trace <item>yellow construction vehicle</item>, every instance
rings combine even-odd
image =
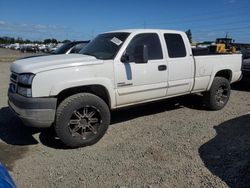
[[[236,48],[233,44],[234,40],[230,38],[226,38],[228,37],[224,38],[218,38],[216,39],[216,43],[210,46],[209,51],[210,49],[210,52],[223,54],[224,53],[236,53]]]

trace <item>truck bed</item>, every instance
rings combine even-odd
[[[215,54],[208,54],[210,55],[206,55],[194,56],[194,60],[196,68],[195,75],[195,80],[194,91],[207,89],[211,83],[211,77],[214,77],[215,75],[218,71],[216,70],[232,70],[234,74],[231,78],[231,83],[237,81],[239,78],[241,74],[241,65],[242,64],[238,63],[242,61],[242,55],[240,54],[223,54],[217,55],[219,54],[213,55]]]
[[[230,55],[233,53],[224,53],[224,54],[212,52],[209,51],[209,48],[192,48],[192,52],[194,56],[202,56],[206,55],[204,56],[213,55]]]

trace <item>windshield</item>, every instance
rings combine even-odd
[[[86,47],[82,49],[79,53],[86,55],[90,55],[96,57],[97,59],[101,59],[105,60],[114,59],[115,57],[122,45],[129,35],[129,33],[122,32],[116,33],[107,33],[98,35],[95,39],[90,42]]]

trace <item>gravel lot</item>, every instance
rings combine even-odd
[[[24,127],[12,113],[7,106],[7,91],[9,79],[10,62],[4,62],[4,58],[13,56],[16,58],[20,56],[17,52],[0,49],[0,89],[0,159],[9,169],[18,187],[249,187],[250,175],[250,82],[241,82],[234,85],[231,97],[227,106],[222,110],[214,112],[208,111],[203,107],[199,96],[187,96],[117,111],[112,113],[112,123],[106,135],[96,145],[78,149],[68,149],[63,146],[50,129],[37,129]]]

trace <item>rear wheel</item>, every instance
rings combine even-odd
[[[88,93],[82,93],[71,96],[63,101],[59,106],[57,110],[57,114],[55,128],[57,135],[65,145],[73,148],[85,146],[94,144],[102,138],[106,131],[110,123],[110,112],[108,107],[106,103],[100,98],[92,94]]]
[[[220,77],[215,77],[211,87],[209,91],[204,94],[204,102],[207,107],[212,110],[219,110],[223,108],[227,103],[229,99],[231,91],[230,83],[229,82],[226,78]]]

